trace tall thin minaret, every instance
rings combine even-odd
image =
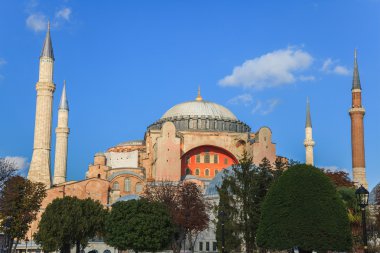
[[[315,143],[312,137],[312,125],[311,121],[310,108],[309,100],[307,97],[306,114],[305,134],[304,147],[305,145],[306,157],[306,164],[310,165],[314,165],[313,150]]]
[[[58,122],[56,130],[56,143],[55,154],[54,173],[54,177],[53,184],[55,185],[60,184],[66,182],[67,159],[68,141],[69,130],[68,125],[68,120],[69,108],[66,93],[66,82],[65,80],[60,101],[58,113]]]
[[[28,179],[35,182],[41,182],[45,184],[48,189],[51,185],[50,168],[51,133],[52,127],[52,112],[53,94],[55,90],[55,85],[53,81],[54,55],[50,35],[50,25],[49,23],[42,51],[40,56],[39,75],[39,79],[36,85],[37,94],[34,137],[34,143],[32,159],[28,174]]]
[[[368,189],[368,186],[366,178],[365,163],[364,136],[364,128],[363,119],[365,114],[365,110],[362,105],[362,101],[361,94],[362,91],[360,81],[357,60],[357,51],[355,48],[354,59],[354,66],[352,88],[352,107],[350,108],[349,113],[351,120],[351,134],[352,156],[352,161],[353,179],[354,183],[358,186],[362,185]]]

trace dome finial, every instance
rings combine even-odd
[[[201,90],[199,85],[198,88],[198,94],[196,98],[196,101],[202,101],[203,99],[201,95]]]

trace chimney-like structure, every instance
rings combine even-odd
[[[353,179],[354,183],[358,186],[362,185],[366,188],[368,188],[368,184],[366,179],[365,160],[364,135],[364,126],[363,119],[365,114],[365,110],[362,105],[362,92],[359,74],[357,59],[357,51],[355,48],[354,59],[354,66],[352,88],[352,105],[349,111],[349,113],[351,120],[351,135],[352,157],[352,163]]]
[[[305,145],[306,156],[305,163],[309,165],[314,165],[313,148],[315,144],[315,143],[312,137],[312,125],[311,121],[310,108],[309,100],[307,97],[306,114],[305,134],[304,147]]]
[[[69,132],[68,123],[69,109],[66,92],[66,81],[64,81],[64,84],[58,111],[58,122],[56,130],[56,143],[55,154],[54,173],[54,177],[53,184],[56,185],[61,184],[66,182],[67,161],[68,147],[68,138]]]
[[[52,127],[52,114],[53,94],[55,90],[55,85],[53,81],[54,57],[52,44],[50,34],[50,25],[49,23],[42,51],[40,56],[39,79],[36,85],[37,94],[35,122],[34,139],[33,153],[31,163],[28,174],[28,179],[34,182],[41,182],[45,184],[48,189],[51,185],[50,168],[51,135]]]

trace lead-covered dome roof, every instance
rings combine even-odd
[[[237,120],[237,118],[230,110],[223,106],[212,102],[201,100],[197,100],[193,101],[190,101],[178,104],[169,109],[161,118],[162,119],[175,117],[186,116],[192,116],[205,117],[217,119],[224,119]]]
[[[174,106],[164,113],[164,115],[157,121],[152,124],[147,128],[150,130],[159,130],[165,122],[173,122],[177,131],[198,131],[231,132],[247,133],[251,130],[249,126],[243,122],[239,121],[235,115],[230,110],[223,106],[212,102],[203,100],[198,90],[198,96],[194,101],[190,101],[178,104]]]

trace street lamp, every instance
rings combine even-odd
[[[225,215],[226,215],[224,211],[222,209],[219,213],[219,217],[221,222],[221,230],[222,228],[221,234],[222,232],[221,236],[222,246],[222,251],[220,252],[225,253],[225,229],[224,225],[225,219]]]
[[[28,247],[29,238],[27,237],[25,238],[26,248],[26,253],[28,252],[27,245]]]
[[[367,253],[367,239],[366,220],[366,211],[365,209],[368,204],[368,199],[369,193],[367,189],[366,189],[361,185],[355,192],[356,197],[358,202],[359,207],[360,206],[362,214],[362,220],[363,238],[363,242],[364,252]]]

